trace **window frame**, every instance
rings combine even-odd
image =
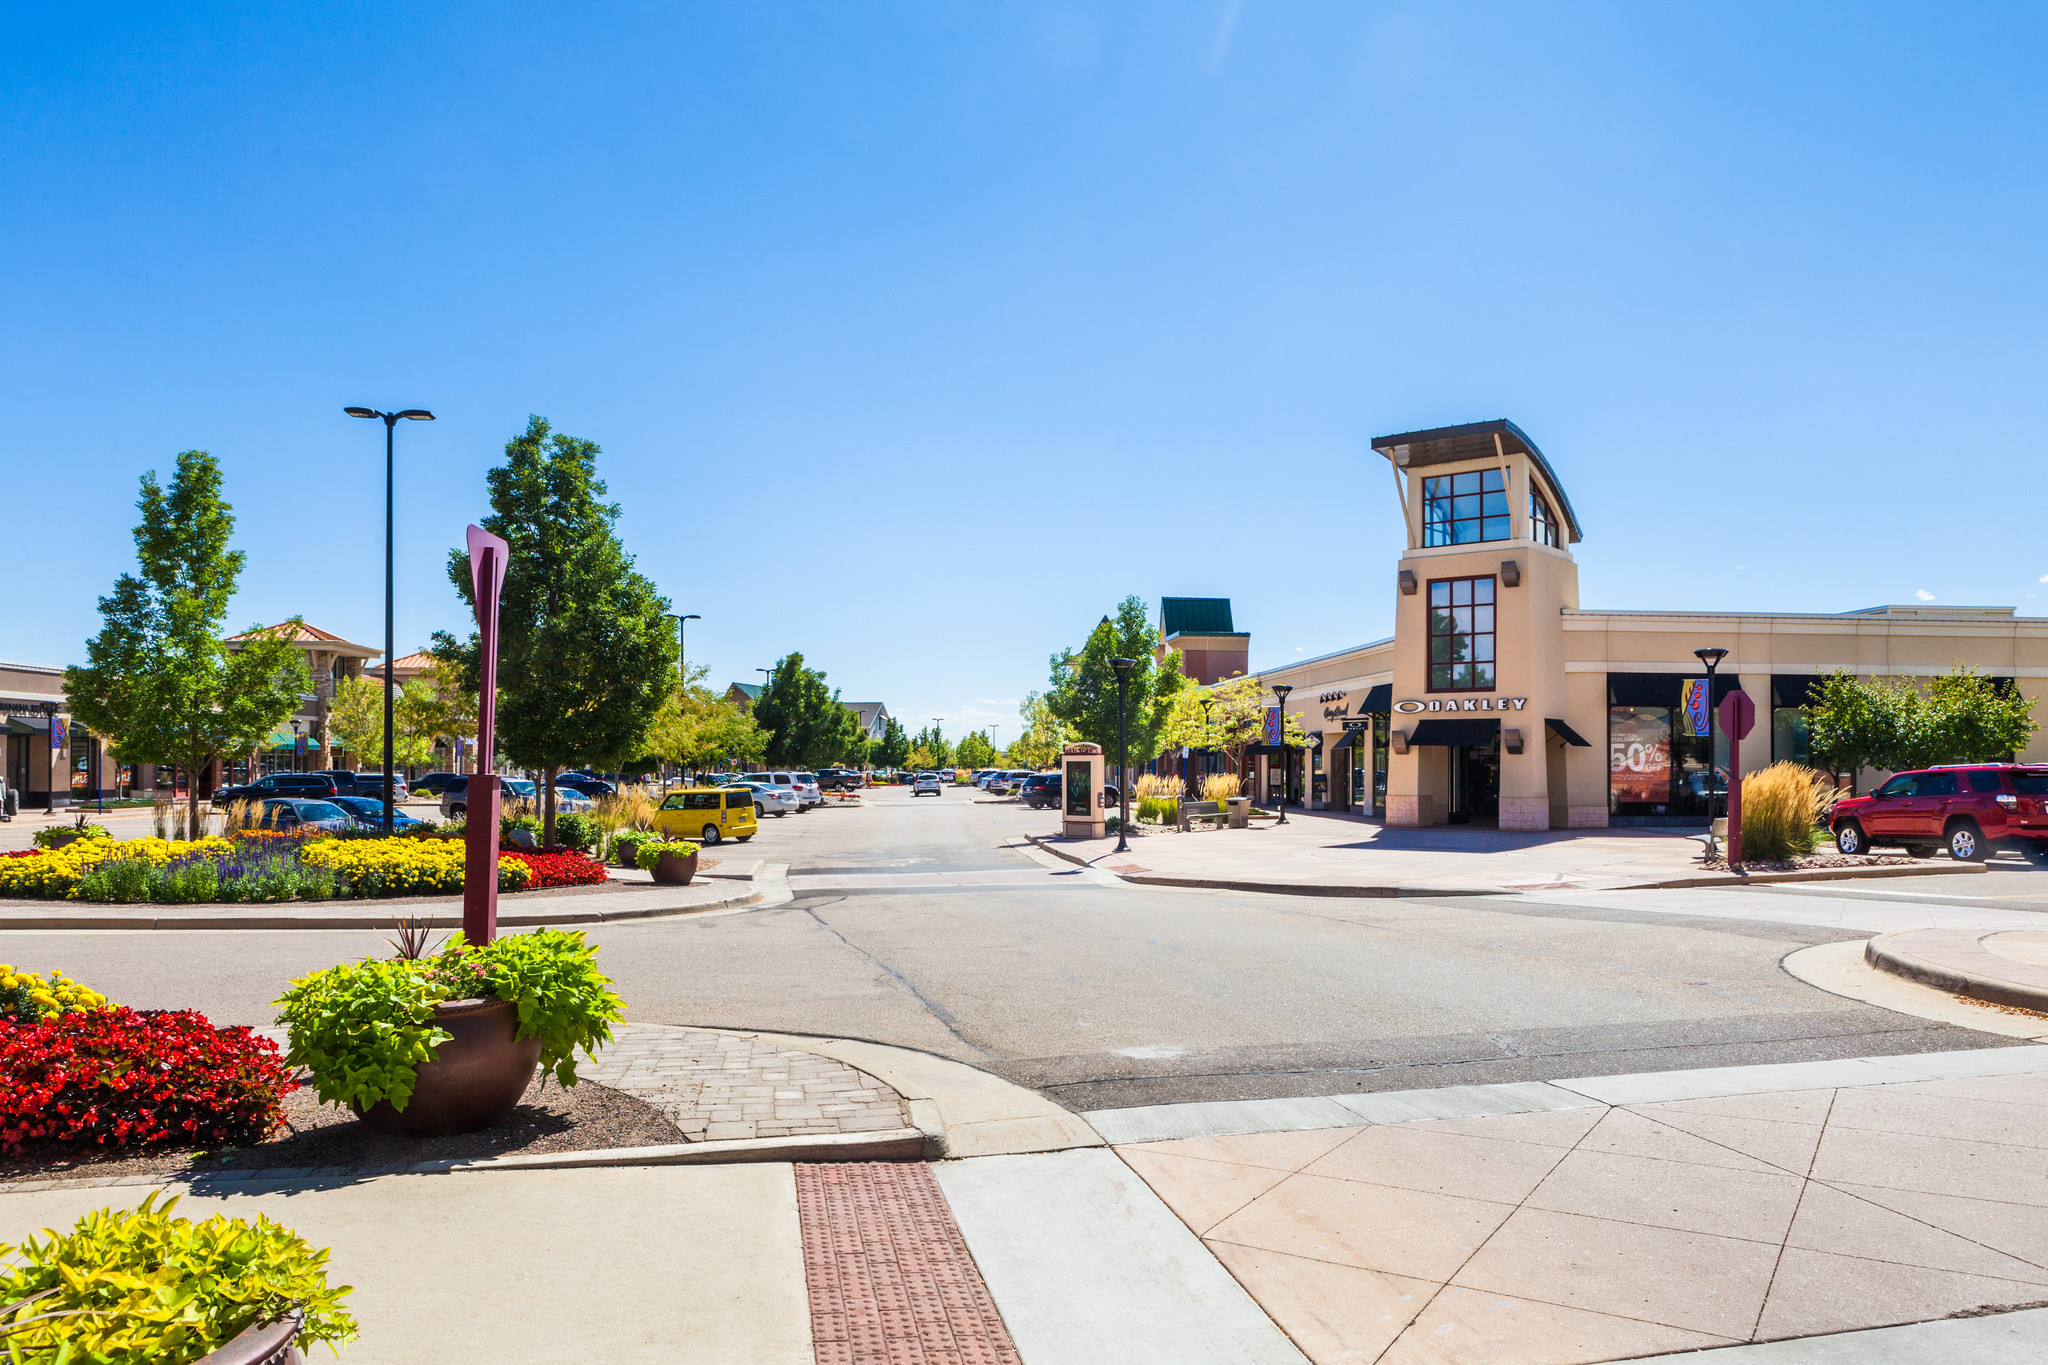
[[[1424,586],[1424,609],[1426,613],[1425,654],[1426,693],[1490,693],[1498,690],[1498,624],[1499,595],[1498,574],[1429,579]],[[1484,662],[1488,670],[1488,680],[1484,685],[1439,687],[1435,685],[1433,647],[1435,638],[1457,638],[1438,636],[1433,630],[1436,607],[1433,602],[1433,588],[1438,584],[1477,583],[1483,581],[1491,584],[1491,600],[1484,604],[1495,612],[1492,630],[1485,632],[1469,631],[1465,638],[1470,639],[1484,633],[1493,643],[1493,656]],[[1480,661],[1468,658],[1467,663],[1476,666]]]
[[[1497,465],[1421,476],[1421,524],[1424,548],[1503,543],[1514,540],[1514,518],[1505,471]],[[1455,516],[1457,499],[1461,496],[1479,498],[1479,511],[1476,517]],[[1480,480],[1477,494],[1456,493],[1456,480],[1464,475]],[[1480,534],[1468,541],[1456,538],[1455,527],[1466,523],[1477,525]],[[1454,513],[1439,521],[1431,521],[1430,509],[1437,503],[1448,504],[1447,511]],[[1499,514],[1489,514],[1486,509],[1487,498],[1500,497],[1502,508]],[[1489,537],[1485,532],[1488,522],[1501,522],[1504,534]],[[1430,486],[1441,481],[1447,489],[1441,496],[1432,496]],[[1500,481],[1500,488],[1487,488],[1486,483],[1489,476]],[[1435,540],[1432,534],[1441,528],[1449,538]]]
[[[1530,538],[1534,543],[1551,548],[1561,548],[1561,530],[1556,512],[1543,492],[1532,480],[1529,496],[1530,502]]]

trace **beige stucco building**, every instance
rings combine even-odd
[[[2048,691],[2048,619],[2018,617],[2013,607],[1886,606],[1839,614],[1604,611],[1581,606],[1575,554],[1582,532],[1557,470],[1514,424],[1503,420],[1381,437],[1372,446],[1388,463],[1405,518],[1406,544],[1394,568],[1395,636],[1262,672],[1262,682],[1292,687],[1286,703],[1312,739],[1308,751],[1261,750],[1252,790],[1263,801],[1287,794],[1315,806],[1381,816],[1394,825],[1478,823],[1517,829],[1704,823],[1709,796],[1705,671],[1695,649],[1722,648],[1712,700],[1739,688],[1756,704],[1757,724],[1740,749],[1743,771],[1807,756],[1801,705],[1824,671],[1924,679],[1965,663],[2037,699]],[[2039,735],[2022,758],[2048,762],[2048,741]],[[1721,734],[1713,767],[1726,777],[1727,741]]]

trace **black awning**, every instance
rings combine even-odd
[[[1661,673],[1632,673],[1610,672],[1607,676],[1610,705],[1676,708],[1681,705],[1682,686],[1685,681],[1701,678],[1705,674]],[[1723,672],[1715,675],[1712,702],[1717,705],[1731,692],[1740,689],[1740,675]]]
[[[1364,731],[1357,729],[1345,728],[1339,740],[1327,752],[1332,755],[1353,745],[1358,738]]]
[[[5,732],[18,735],[41,734],[47,735],[51,728],[49,716],[38,715],[13,715],[4,718],[6,723]]]
[[[1771,675],[1772,704],[1778,707],[1797,707],[1806,705],[1818,699],[1818,693],[1822,679],[1815,675],[1775,675]]]
[[[1495,741],[1499,731],[1499,721],[1495,719],[1475,719],[1441,720],[1432,719],[1419,722],[1408,737],[1410,746],[1483,746]]]
[[[1390,714],[1392,703],[1392,688],[1390,683],[1377,684],[1369,690],[1361,709],[1362,714],[1371,715]]]
[[[1564,721],[1560,719],[1550,718],[1545,721],[1548,730],[1571,746],[1582,747],[1591,747],[1590,743],[1582,737]]]

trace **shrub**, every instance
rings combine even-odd
[[[1241,782],[1239,776],[1233,773],[1210,773],[1203,777],[1200,788],[1203,800],[1221,802],[1241,796]]]
[[[10,964],[0,964],[0,1023],[33,1024],[43,1018],[69,1013],[107,1008],[111,1003],[102,995],[56,972],[40,975],[16,971]]]
[[[1142,802],[1152,798],[1178,799],[1185,794],[1185,785],[1180,777],[1146,773],[1137,777],[1133,786],[1133,795]]]
[[[200,1223],[171,1216],[176,1197],[158,1207],[154,1190],[136,1211],[102,1209],[84,1215],[69,1234],[0,1247],[0,1255],[20,1257],[20,1264],[0,1269],[0,1331],[13,1361],[69,1361],[79,1365],[190,1365],[250,1326],[275,1320],[295,1309],[305,1314],[298,1344],[345,1342],[356,1334],[356,1321],[339,1306],[352,1287],[329,1287],[326,1270],[327,1250],[316,1250],[296,1234],[258,1214],[253,1222],[217,1215]]]
[[[613,839],[613,858],[620,866],[638,866],[638,850],[647,843],[661,842],[665,836],[657,832],[647,830],[625,829],[616,834]]]
[[[1812,851],[1819,841],[1822,828],[1839,795],[1832,780],[1824,774],[1786,760],[1743,778],[1741,829],[1744,859],[1769,862],[1789,860]]]
[[[528,934],[503,936],[482,947],[467,944],[458,932],[437,956],[420,960],[366,960],[325,969],[295,981],[279,1002],[279,1022],[290,1030],[289,1064],[305,1069],[323,1102],[367,1107],[385,1099],[401,1111],[409,1105],[419,1063],[431,1060],[450,1035],[432,1024],[434,1005],[452,999],[489,998],[515,1002],[518,1012],[517,1036],[541,1040],[540,1065],[564,1086],[576,1083],[574,1052],[579,1046],[587,1053],[612,1040],[612,1025],[623,1018],[624,1005],[594,964],[596,950],[580,933],[541,929]]]
[[[596,847],[601,833],[595,816],[587,813],[559,813],[556,819],[556,837],[559,844],[579,853],[586,853]]]
[[[573,851],[542,852],[523,850],[503,849],[500,853],[501,869],[508,861],[522,864],[529,870],[530,878],[523,889],[537,889],[562,886],[600,884],[607,880],[606,866],[582,853]]]
[[[267,1138],[283,1121],[281,1099],[296,1088],[273,1043],[240,1026],[216,1029],[198,1012],[138,1012],[119,1005],[59,1015],[31,1025],[0,1025],[0,1149],[17,1154],[30,1142],[53,1142],[106,1147],[247,1145]]]
[[[1178,796],[1144,796],[1138,798],[1137,820],[1163,824],[1174,823],[1178,818]]]
[[[652,873],[663,856],[687,857],[698,852],[701,846],[697,843],[686,840],[665,840],[656,839],[636,841],[634,851],[636,865],[642,870]]]

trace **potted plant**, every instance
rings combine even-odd
[[[458,933],[433,957],[365,960],[329,968],[300,979],[281,997],[278,1021],[289,1029],[288,1063],[306,1071],[322,1102],[349,1105],[372,1128],[405,1136],[430,1137],[476,1131],[502,1120],[516,1107],[538,1068],[565,1086],[576,1083],[574,1050],[590,1052],[612,1040],[612,1025],[623,1018],[623,1003],[594,964],[596,950],[581,933],[544,929],[470,946]]]
[[[700,844],[685,840],[642,842],[637,847],[636,858],[639,868],[650,872],[656,883],[668,885],[689,885],[698,869]]]
[[[133,1211],[102,1209],[84,1215],[69,1233],[0,1248],[20,1262],[0,1269],[0,1351],[10,1360],[144,1360],[165,1365],[298,1365],[300,1345],[344,1342],[356,1336],[356,1322],[339,1304],[352,1288],[327,1285],[327,1250],[314,1248],[295,1233],[259,1215],[252,1221],[217,1215],[198,1224],[172,1214],[176,1197],[157,1205],[154,1191]]]
[[[644,844],[662,841],[665,836],[656,831],[636,829],[620,830],[612,839],[612,854],[618,866],[625,867],[638,867],[638,851]]]

